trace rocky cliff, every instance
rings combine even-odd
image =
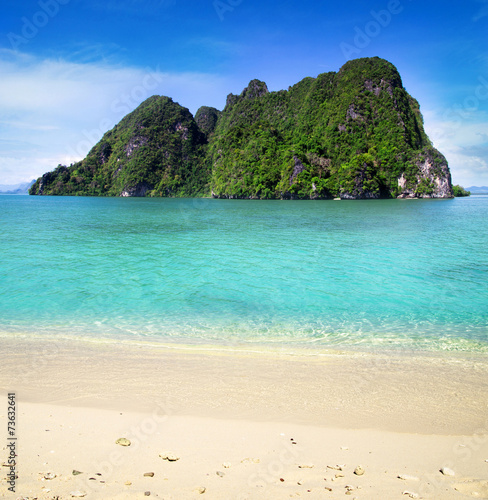
[[[229,94],[223,111],[203,106],[193,117],[189,111],[166,97],[152,96],[103,137],[84,160],[68,167],[61,166],[39,178],[31,189],[31,194],[77,194],[119,196],[210,196],[222,198],[240,198],[323,199],[339,197],[343,199],[406,198],[420,197],[437,198],[453,197],[450,173],[445,157],[433,147],[425,132],[418,102],[407,93],[397,70],[391,63],[379,58],[365,58],[347,62],[338,72],[323,73],[315,78],[308,77],[286,90],[271,93],[264,82],[253,79],[240,95]]]

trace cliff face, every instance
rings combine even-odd
[[[366,58],[347,62],[339,71],[306,78],[286,91],[270,92],[264,82],[253,79],[240,95],[229,94],[223,112],[203,106],[193,118],[189,111],[168,98],[154,96],[146,101],[104,136],[83,161],[69,167],[61,166],[37,180],[30,194],[90,194],[124,196],[193,196],[210,195],[222,198],[240,198],[325,199],[339,196],[344,199],[399,198],[425,197],[444,198],[452,196],[450,173],[445,158],[433,147],[424,131],[418,102],[404,90],[400,76],[393,64],[378,58]]]
[[[205,168],[205,155],[206,139],[189,111],[167,97],[153,96],[145,101],[111,130],[106,133],[98,144],[94,146],[85,159],[69,167],[59,166],[53,171],[43,175],[31,188],[30,194],[117,196],[196,196],[204,194],[208,180],[208,172]]]
[[[377,58],[367,58],[348,62],[336,73],[321,74],[316,78],[306,78],[286,91],[268,93],[264,82],[255,81],[239,96],[229,95],[209,148],[209,154],[212,160],[212,193],[214,197],[245,198],[302,198],[321,199],[339,196],[343,199],[367,199],[389,197],[452,197],[452,190],[449,172],[445,158],[433,148],[424,130],[418,102],[405,91],[400,75],[392,64]]]

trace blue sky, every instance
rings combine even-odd
[[[263,79],[271,90],[285,89],[307,76],[338,70],[349,58],[381,56],[398,66],[406,90],[420,102],[427,132],[436,146],[448,159],[454,182],[466,186],[488,184],[488,0],[444,1],[394,0],[326,2],[307,0],[22,0],[4,0],[0,24],[0,184],[12,184],[33,179],[61,163],[66,164],[81,159],[103,134],[147,97],[156,94],[169,96],[195,113],[199,106],[208,105],[223,109],[227,93],[239,94],[252,78]]]

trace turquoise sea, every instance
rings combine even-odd
[[[24,336],[222,346],[281,346],[316,349],[488,352],[488,195],[449,200],[298,201],[278,201],[0,196],[0,336]]]

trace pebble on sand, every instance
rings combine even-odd
[[[142,475],[145,477],[154,477],[155,473],[153,472],[147,472]]]
[[[77,470],[73,470],[72,472],[72,476],[73,474],[74,476],[82,474],[82,472]]]
[[[206,487],[199,487],[197,490],[198,493],[200,494],[204,494],[206,491]]]
[[[118,438],[115,443],[122,446],[129,446],[131,445],[131,441],[126,438]]]
[[[360,464],[359,467],[358,465],[354,471],[354,474],[358,476],[360,476],[364,475],[365,471],[365,470]]]
[[[343,469],[345,466],[345,464],[341,465],[327,465],[327,468],[334,470],[343,471]]]
[[[397,476],[397,478],[403,480],[407,481],[409,480],[414,481],[418,481],[420,480],[418,477],[406,474],[401,474]]]
[[[88,493],[77,490],[78,491],[74,491],[70,492],[71,497],[79,498],[84,497],[87,495],[87,494]]]
[[[441,473],[446,476],[455,476],[455,472],[451,469],[447,467],[442,467],[440,470]]]
[[[406,495],[410,498],[416,499],[420,497],[419,496],[417,493],[405,490],[405,491],[401,494]]]
[[[51,480],[57,477],[56,474],[52,473],[53,472],[48,472],[43,475],[43,479],[47,480]]]
[[[304,469],[305,468],[314,468],[314,464],[310,463],[306,463],[308,464],[302,464],[298,465],[298,468]]]
[[[178,461],[180,458],[180,457],[172,453],[162,453],[158,455],[164,460],[166,460],[172,462]]]

